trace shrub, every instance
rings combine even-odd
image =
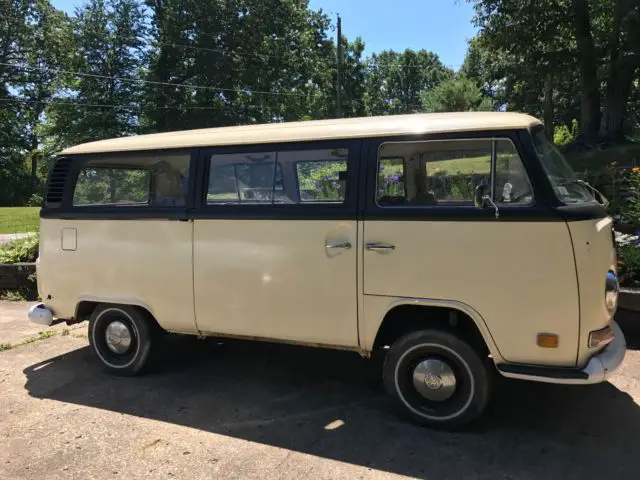
[[[0,246],[0,263],[9,264],[35,262],[39,252],[39,239],[37,235],[33,235],[22,239],[17,239]]]
[[[578,136],[579,132],[578,124],[576,119],[573,119],[570,129],[567,125],[560,125],[555,127],[554,130],[553,142],[558,146],[565,146],[575,141],[576,137]]]
[[[618,257],[618,271],[621,285],[626,286],[636,286],[640,285],[640,250],[639,235],[625,234],[619,232],[615,232],[615,240]]]
[[[616,205],[612,212],[616,219],[627,225],[640,226],[640,167],[635,167],[631,169],[624,170],[619,181],[620,187],[620,194]]]
[[[33,207],[41,207],[43,203],[43,196],[39,193],[33,193],[27,202],[26,206]]]

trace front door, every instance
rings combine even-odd
[[[387,305],[397,304],[397,298],[460,302],[477,311],[484,320],[503,357],[512,362],[533,363],[539,358],[540,350],[536,343],[537,333],[556,332],[560,338],[559,347],[544,352],[550,363],[567,366],[575,364],[579,324],[575,266],[570,235],[563,219],[550,213],[529,181],[528,169],[517,150],[518,136],[509,134],[495,135],[490,133],[484,138],[461,137],[426,141],[384,141],[370,149],[378,157],[369,161],[378,164],[378,171],[369,176],[363,240],[364,276],[364,311],[367,315],[366,322],[379,322]],[[479,208],[475,206],[475,195],[483,193],[490,197],[497,207]],[[373,330],[367,325],[365,331]]]
[[[308,144],[216,149],[203,153],[205,169],[200,204],[194,223],[194,278],[197,329],[205,333],[350,347],[357,347],[357,292],[356,288],[357,252],[356,180],[361,142],[317,142]]]

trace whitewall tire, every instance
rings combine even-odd
[[[438,330],[421,330],[401,337],[392,345],[385,359],[383,370],[383,379],[386,389],[402,412],[418,423],[431,427],[447,429],[457,428],[468,424],[480,416],[486,408],[490,397],[492,376],[488,362],[467,343],[450,332]]]
[[[101,304],[94,311],[89,320],[89,342],[92,349],[107,371],[114,374],[131,376],[142,372],[149,362],[153,340],[152,329],[144,312],[135,307],[124,305],[117,305]]]

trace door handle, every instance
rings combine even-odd
[[[329,242],[324,246],[328,249],[351,249],[352,245],[351,243],[347,241],[348,242]]]
[[[372,242],[370,243],[366,243],[365,248],[368,250],[374,251],[389,252],[395,250],[395,246],[390,244],[386,244],[377,242]]]

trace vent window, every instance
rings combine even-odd
[[[59,207],[62,203],[64,195],[66,181],[71,165],[71,158],[60,158],[55,163],[51,171],[49,176],[45,198],[45,207],[55,208]]]

